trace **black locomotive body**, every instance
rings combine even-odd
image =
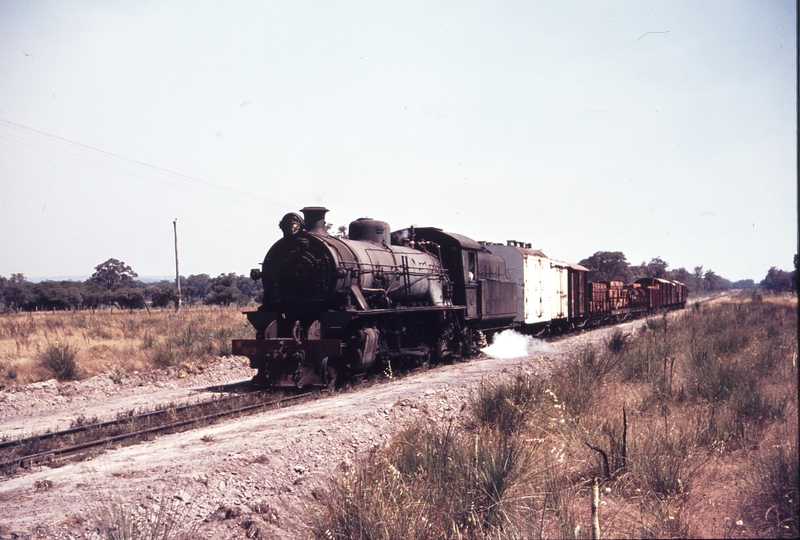
[[[528,244],[510,241],[506,245],[476,242],[464,236],[429,227],[400,229],[391,233],[387,223],[363,217],[349,224],[348,239],[329,235],[325,223],[326,208],[310,207],[286,215],[279,224],[284,236],[268,252],[260,269],[251,270],[251,277],[263,281],[264,293],[262,306],[245,314],[256,331],[255,339],[233,341],[233,354],[249,357],[251,367],[258,370],[253,382],[267,386],[333,386],[338,376],[357,377],[369,370],[380,371],[473,355],[486,345],[485,335],[507,328],[517,328],[527,333],[541,334],[622,319],[686,305],[686,287],[679,282],[650,278],[629,285],[618,282],[588,283],[588,269],[551,259]]]
[[[503,259],[466,237],[431,228],[406,229],[390,233],[387,223],[365,218],[350,223],[348,239],[328,235],[324,220],[326,208],[306,207],[299,214],[286,214],[280,225],[284,235],[268,252],[260,270],[253,270],[250,277],[263,280],[264,298],[259,310],[245,313],[256,330],[256,340],[233,340],[233,353],[249,357],[251,367],[258,369],[254,382],[270,386],[334,385],[338,374],[357,376],[370,369],[384,370],[398,364],[421,364],[475,353],[481,343],[481,332],[511,327],[515,315],[514,286],[508,279]]]

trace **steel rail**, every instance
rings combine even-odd
[[[0,469],[14,465],[31,466],[44,459],[51,459],[57,456],[61,458],[92,448],[144,435],[161,432],[200,422],[234,415],[251,410],[296,400],[311,395],[310,392],[277,399],[270,401],[251,404],[233,409],[181,420],[162,425],[117,435],[88,441],[72,446],[54,449],[28,455],[18,456],[12,459],[0,462]],[[214,404],[220,399],[184,407]],[[166,409],[152,413],[162,414],[176,409]]]
[[[190,409],[204,404],[223,403],[235,399],[241,399],[241,395],[235,395],[231,396],[227,396],[213,400],[182,405],[119,418],[112,420],[78,426],[59,431],[47,432],[41,434],[18,439],[0,442],[0,449],[58,437],[64,436],[94,429],[100,429],[162,415],[173,411],[177,412]]]

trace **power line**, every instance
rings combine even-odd
[[[94,147],[0,118],[0,124],[27,134],[36,136],[67,145],[73,149],[58,148],[41,141],[31,140],[14,133],[0,133],[0,138],[11,142],[46,151],[99,167],[127,174],[174,187],[186,189],[186,185],[148,173],[158,173],[195,185],[190,187],[193,192],[210,196],[209,188],[241,198],[251,202],[256,201],[278,207],[282,209],[292,206],[287,203],[186,175]],[[124,168],[118,164],[123,163],[131,166],[143,168],[144,172]],[[110,159],[117,162],[117,164],[102,163],[98,157]],[[76,153],[75,150],[91,152],[92,156],[87,156]]]

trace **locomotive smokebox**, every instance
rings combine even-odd
[[[328,235],[325,223],[325,216],[328,210],[327,208],[321,207],[306,207],[300,210],[304,214],[304,219],[307,231],[310,233],[322,235]]]

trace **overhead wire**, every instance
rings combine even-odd
[[[42,151],[117,173],[178,189],[182,191],[210,197],[240,206],[263,209],[265,205],[283,210],[297,206],[280,201],[173,171],[138,160],[75,141],[5,119],[0,118],[0,140]],[[135,233],[119,231],[113,233],[82,235],[81,239],[121,238],[134,234],[139,237],[143,235],[160,235],[159,231],[144,231],[140,229]],[[1,243],[6,245],[17,243],[12,235],[3,238]],[[335,213],[328,217],[338,218]],[[61,227],[59,231],[64,232],[65,228]],[[214,233],[222,232],[215,228]]]
[[[283,209],[293,205],[238,189],[179,173],[94,147],[0,118],[0,125],[22,133],[0,132],[0,139],[45,151],[98,167],[173,187],[239,204],[244,204],[251,207],[262,208],[264,204]],[[32,140],[22,135],[44,138],[44,140]],[[66,145],[67,148],[56,146],[52,143]]]

